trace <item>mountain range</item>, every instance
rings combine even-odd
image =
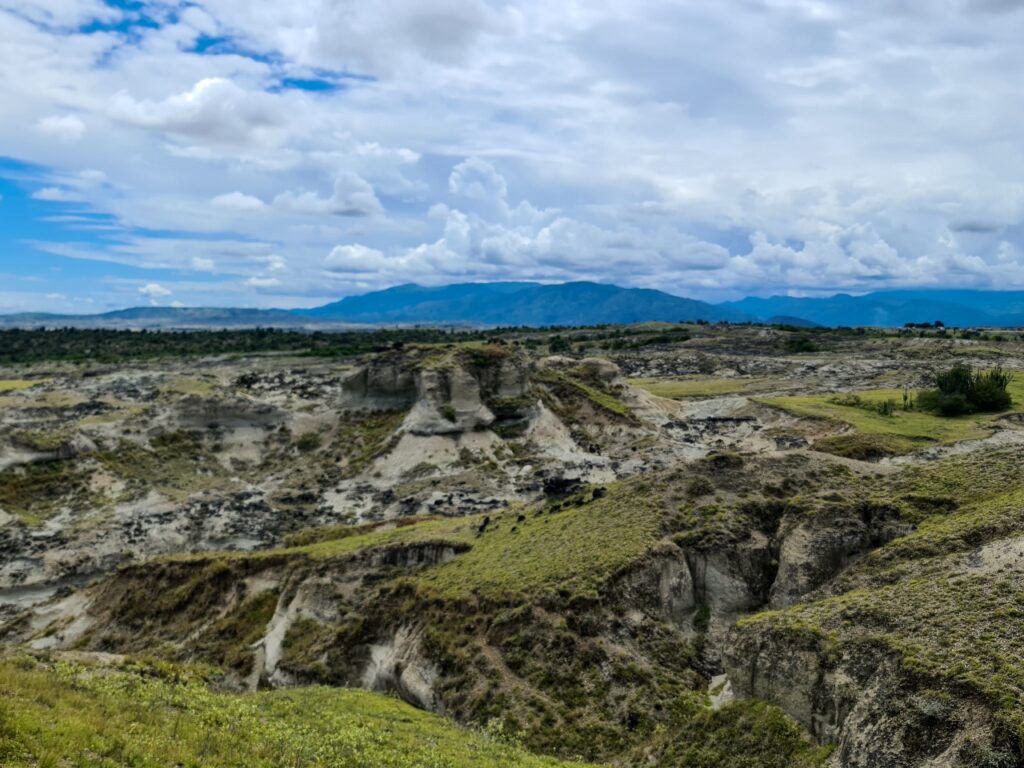
[[[457,283],[436,288],[407,284],[344,299],[318,307],[297,310],[228,308],[137,307],[94,315],[64,315],[44,313],[24,313],[0,316],[0,327],[221,328],[264,326],[287,327],[346,327],[368,325],[560,326],[633,323],[651,321],[766,322],[812,327],[863,326],[897,327],[905,324],[940,321],[951,327],[987,326],[1024,327],[1024,291],[932,290],[908,290],[876,292],[858,296],[840,293],[829,297],[749,297],[736,301],[713,304],[650,289],[627,288],[590,282],[543,284],[527,282]]]

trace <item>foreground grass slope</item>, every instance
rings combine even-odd
[[[0,662],[0,764],[11,767],[76,765],[91,768],[137,767],[312,768],[517,768],[555,768],[571,764],[530,754],[500,738],[500,734],[469,731],[386,696],[354,690],[314,688],[243,695],[215,693],[187,671],[167,665],[127,667],[115,670],[60,663],[52,667],[26,657]]]

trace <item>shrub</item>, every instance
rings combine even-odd
[[[559,335],[554,335],[549,340],[549,351],[553,354],[561,354],[572,351],[570,342]]]
[[[880,415],[885,416],[892,416],[896,409],[896,405],[895,401],[891,399],[887,399],[876,404],[875,408]]]
[[[698,476],[692,480],[686,490],[687,497],[691,499],[699,498],[714,493],[715,487],[706,477]]]
[[[816,352],[818,348],[811,339],[805,336],[787,338],[784,345],[786,353],[794,354]]]
[[[300,452],[309,452],[317,450],[321,445],[321,440],[320,435],[314,432],[307,432],[300,436],[296,442],[296,446]]]
[[[938,390],[930,390],[919,393],[918,404],[920,409],[938,414],[947,417],[954,417],[968,414],[974,412],[971,404],[965,395],[961,393],[945,394]]]
[[[977,410],[984,412],[993,412],[1006,410],[1012,405],[1012,399],[1007,390],[1009,384],[1012,380],[1012,375],[1000,368],[996,368],[987,372],[978,374],[975,378],[972,402]]]
[[[996,412],[1006,410],[1013,404],[1007,388],[1012,380],[1012,374],[998,367],[987,372],[975,372],[968,364],[958,364],[935,376],[935,389],[919,393],[918,406],[924,410],[934,412],[944,416],[957,416],[977,412]]]

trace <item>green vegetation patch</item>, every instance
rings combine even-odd
[[[7,392],[24,390],[45,382],[42,380],[27,380],[17,379],[13,380],[9,379],[0,379],[0,392]]]
[[[948,444],[985,437],[989,432],[994,418],[989,415],[975,415],[952,418],[947,418],[917,410],[905,410],[896,406],[888,416],[866,405],[902,401],[903,391],[896,389],[885,389],[857,393],[857,400],[827,394],[758,398],[758,403],[783,409],[797,415],[845,423],[864,435],[887,435],[903,439],[892,441],[885,447],[895,453],[904,453],[931,444]]]
[[[517,599],[532,602],[550,594],[597,596],[598,590],[614,573],[643,556],[661,537],[666,513],[656,498],[636,492],[632,484],[611,486],[602,497],[590,500],[571,500],[560,505],[525,514],[513,512],[501,515],[468,518],[465,523],[454,523],[451,538],[462,537],[472,548],[450,562],[421,572],[413,578],[419,586],[448,598],[458,600],[479,597],[502,601]]]
[[[1024,449],[1015,445],[998,451],[979,451],[907,470],[879,481],[871,494],[902,507],[905,518],[916,522],[916,529],[868,554],[848,570],[834,586],[837,595],[782,611],[766,612],[739,622],[741,627],[777,633],[812,633],[834,652],[845,647],[880,647],[900,654],[906,669],[924,679],[944,681],[973,690],[985,697],[1005,725],[1024,743],[1024,647],[1019,640],[1024,621],[1024,560],[1021,555],[1024,538],[1024,473],[1020,473]]]
[[[18,364],[45,361],[68,361],[80,363],[114,363],[135,359],[177,358],[191,356],[236,355],[283,353],[317,357],[350,357],[411,344],[434,344],[458,341],[483,341],[494,336],[498,331],[468,331],[453,333],[442,329],[418,328],[328,332],[322,331],[307,332],[274,328],[178,331],[147,331],[61,328],[57,329],[0,329],[0,364]]]
[[[180,500],[202,489],[231,487],[232,481],[212,450],[205,443],[203,433],[185,430],[159,434],[151,440],[148,448],[127,440],[122,440],[116,450],[97,452],[96,458],[104,468],[127,483],[132,493],[141,495],[153,488]]]
[[[199,379],[186,377],[176,377],[162,386],[160,391],[166,394],[189,395],[194,395],[202,397],[208,397],[213,396],[216,392],[216,387],[210,382]]]
[[[964,456],[951,456],[941,460],[907,469],[892,479],[888,492],[897,497],[910,495],[915,497],[952,500],[957,505],[989,499],[1002,494],[1024,488],[1024,472],[1020,471],[1024,463],[1024,447],[1017,445],[992,450],[976,451]]]
[[[628,765],[640,767],[654,764],[676,768],[811,768],[824,765],[832,751],[830,746],[819,747],[811,744],[801,728],[776,707],[758,701],[736,701],[717,711],[691,702],[682,704],[683,712],[667,735],[657,740],[654,746],[645,746],[636,760]]]
[[[76,509],[85,509],[95,502],[89,488],[89,472],[69,460],[35,463],[8,468],[0,473],[0,508],[15,515],[28,525],[38,525],[65,506]]]
[[[816,632],[822,637],[831,636],[840,644],[882,645],[901,654],[906,669],[927,677],[967,685],[987,697],[1007,724],[1024,740],[1024,647],[1020,642],[1020,629],[1024,622],[1024,593],[1021,589],[1021,571],[1012,569],[984,573],[959,570],[955,555],[933,561],[892,584],[878,584],[785,611],[765,613],[740,622],[741,626],[762,625],[776,631]]]
[[[814,441],[814,450],[841,457],[864,461],[875,461],[886,457],[904,455],[932,444],[932,440],[925,440],[890,434],[866,434],[858,432],[820,438]]]
[[[935,389],[925,391],[918,394],[918,408],[947,417],[973,413],[997,413],[1009,410],[1014,402],[1009,387],[1014,378],[1013,374],[998,367],[987,371],[975,371],[971,366],[960,363],[934,376]]]
[[[355,476],[368,467],[374,460],[388,452],[394,445],[398,431],[408,411],[402,410],[369,413],[349,413],[342,416],[337,432],[336,444],[341,448],[339,456],[345,461],[344,474],[348,477]]]
[[[464,730],[436,715],[425,713],[389,697],[357,690],[312,688],[250,694],[215,693],[189,673],[167,666],[102,670],[60,663],[52,667],[28,659],[0,662],[0,763],[13,768],[52,765],[104,766],[236,768],[365,768],[370,765],[385,768],[553,768],[570,764],[537,756],[483,733]]]
[[[597,408],[613,415],[632,420],[634,417],[631,410],[603,385],[599,385],[596,381],[587,382],[571,373],[551,370],[545,370],[537,373],[534,378],[538,381],[551,386],[559,397],[582,396]],[[585,370],[579,373],[586,374]]]
[[[660,397],[675,399],[710,397],[765,391],[777,383],[770,379],[762,378],[749,378],[745,379],[735,378],[693,377],[684,379],[668,378],[642,378],[629,380],[630,384]]]
[[[71,436],[69,431],[60,429],[51,431],[31,430],[17,430],[11,434],[11,440],[14,444],[31,450],[49,453],[56,451],[70,440]]]

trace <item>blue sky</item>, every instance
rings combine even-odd
[[[859,292],[894,287],[1024,288],[1024,120],[1017,89],[1024,66],[1024,4],[1015,0],[902,1],[760,0],[718,4],[685,0],[590,0],[584,3],[531,0],[213,0],[142,2],[91,0],[0,0],[0,311],[88,312],[141,304],[305,307],[402,282],[593,279],[715,300],[750,294]]]

